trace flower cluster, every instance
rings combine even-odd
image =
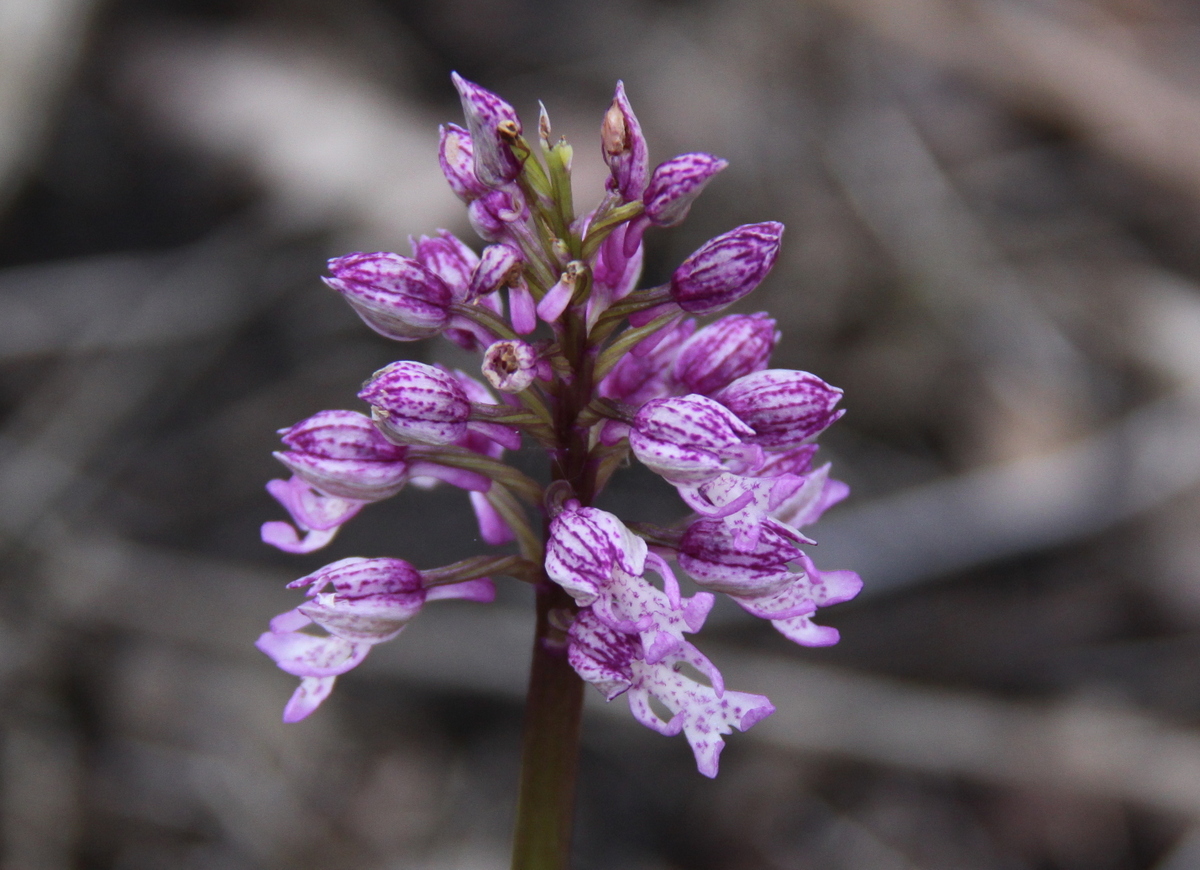
[[[444,482],[467,491],[486,544],[515,544],[518,554],[481,556],[424,572],[399,559],[342,559],[290,585],[308,588],[308,602],[276,618],[257,645],[302,682],[284,712],[289,722],[305,717],[329,694],[336,676],[358,665],[372,645],[394,638],[428,601],[442,597],[489,601],[494,591],[489,575],[512,575],[560,598],[545,642],[610,700],[624,693],[637,720],[664,734],[685,733],[703,775],[715,776],[724,733],[746,729],[775,710],[767,697],[726,688],[720,672],[692,642],[720,593],[800,645],[835,644],[838,631],[812,622],[818,608],[853,598],[862,582],[850,571],[819,571],[800,547],[813,543],[802,531],[848,491],[814,460],[816,437],[839,417],[841,392],[810,373],[768,367],[779,334],[767,313],[726,315],[699,328],[695,317],[716,314],[757,288],[776,262],[784,227],[774,221],[740,226],[703,244],[660,286],[638,290],[646,230],[677,225],[725,161],[702,152],[679,155],[650,170],[646,141],[620,82],[601,126],[601,151],[611,173],[596,208],[576,216],[570,181],[572,150],[565,140],[553,141],[545,109],[539,117],[536,155],[513,108],[496,95],[455,75],[467,123],[441,128],[440,167],[486,245],[479,254],[447,231],[412,241],[412,255],[356,252],[330,261],[327,282],[374,331],[401,342],[441,335],[481,356],[482,381],[462,372],[402,359],[373,374],[359,394],[371,412],[324,411],[281,432],[286,450],[275,454],[293,476],[267,486],[293,520],[264,524],[263,540],[291,553],[319,550],[365,505],[394,495],[408,483],[425,488]],[[672,527],[627,524],[591,504],[630,454],[675,487],[691,514]],[[525,440],[539,444],[550,458],[551,482],[545,487],[503,462]],[[677,571],[696,588],[685,595]]]

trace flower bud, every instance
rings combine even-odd
[[[473,147],[470,133],[455,124],[447,124],[439,127],[439,163],[445,178],[456,195],[465,203],[469,203],[486,194],[489,189],[475,176]]]
[[[785,449],[807,443],[843,415],[844,411],[833,409],[844,392],[807,372],[779,369],[756,372],[737,379],[713,397],[755,430],[755,434],[746,440],[768,449]]]
[[[407,450],[386,440],[366,416],[353,411],[324,411],[281,431],[283,442],[291,449],[286,452],[275,452],[275,457],[306,482],[327,495],[362,501],[377,501],[394,495],[404,487],[409,475],[409,464],[406,460]]]
[[[452,80],[459,93],[473,149],[474,174],[482,184],[494,188],[514,180],[521,171],[523,163],[514,153],[510,143],[523,129],[514,108],[495,94],[463,78],[456,73],[452,73]]]
[[[454,301],[461,302],[468,298],[471,277],[481,259],[466,244],[444,229],[438,231],[438,238],[422,236],[416,242],[410,238],[416,260],[445,283],[450,290]]]
[[[761,449],[743,442],[743,438],[753,434],[753,430],[717,402],[699,395],[652,400],[644,405],[635,418],[629,438],[634,453],[640,461],[673,484],[701,483],[725,472],[744,473],[762,462]]]
[[[482,368],[483,373],[491,385],[502,392],[509,393],[520,392],[530,386],[538,374],[539,364],[537,351],[528,343],[518,340],[502,340],[494,343],[488,347],[485,353]]]
[[[757,224],[744,225],[710,240],[695,252],[676,269],[670,283],[671,296],[684,311],[697,314],[709,314],[724,308],[753,291],[767,275],[777,258],[784,226],[776,221]]]
[[[644,194],[645,214],[654,225],[667,227],[679,224],[686,218],[691,206],[711,179],[728,165],[727,161],[705,153],[690,153],[677,156],[659,165],[654,171]]]
[[[510,225],[519,221],[528,216],[528,210],[523,198],[517,191],[492,190],[482,197],[472,202],[468,209],[468,218],[473,228],[481,238],[493,242],[502,241]]]
[[[702,519],[692,523],[685,532],[679,544],[678,565],[703,588],[735,595],[750,596],[766,594],[777,591],[796,579],[797,574],[788,568],[788,563],[801,557],[801,551],[773,528],[764,528],[753,548],[748,552],[736,547],[731,529],[719,519]]]
[[[396,444],[451,445],[461,441],[467,436],[467,425],[471,411],[470,403],[457,379],[445,371],[423,363],[404,360],[395,362],[376,372],[357,395],[372,405],[372,418],[386,438]]]
[[[623,82],[618,81],[613,102],[603,118],[601,132],[602,154],[611,171],[611,176],[606,183],[607,188],[620,194],[624,201],[631,202],[640,198],[646,187],[648,171],[648,150],[641,128],[625,93]]]
[[[693,335],[681,348],[674,364],[674,377],[691,392],[710,396],[738,378],[765,368],[779,336],[775,328],[775,321],[763,312],[751,315],[731,315],[708,325]]]
[[[335,277],[323,279],[326,284],[344,296],[363,321],[377,333],[398,341],[418,340],[439,334],[450,323],[449,307],[453,300],[452,292],[442,280],[415,260],[392,253],[354,253],[330,260],[328,266]]]
[[[514,247],[504,244],[496,244],[485,248],[478,265],[471,277],[470,282],[469,298],[474,299],[487,295],[511,284],[520,277],[524,260],[522,254]]]

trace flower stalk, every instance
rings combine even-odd
[[[813,542],[800,531],[847,494],[847,488],[812,463],[817,435],[839,418],[842,392],[809,373],[767,368],[779,334],[767,313],[725,316],[700,329],[692,315],[712,315],[746,296],[766,278],[778,256],[783,227],[775,221],[741,226],[712,239],[685,260],[664,285],[638,291],[645,233],[678,224],[726,162],[709,154],[683,154],[650,170],[647,144],[622,84],[601,123],[601,152],[611,172],[595,209],[577,217],[571,187],[571,145],[552,141],[549,117],[542,107],[535,154],[513,107],[487,89],[454,75],[467,125],[442,127],[438,163],[487,247],[479,254],[446,231],[413,242],[413,255],[353,253],[330,261],[329,286],[342,295],[371,329],[401,343],[440,335],[481,357],[481,377],[402,359],[375,372],[358,395],[370,411],[324,411],[281,432],[287,450],[276,454],[293,476],[267,485],[292,519],[265,523],[263,541],[291,552],[309,553],[332,543],[340,527],[364,508],[405,488],[449,484],[465,491],[484,544],[511,549],[422,570],[400,559],[343,558],[291,584],[306,591],[306,602],[274,619],[257,646],[301,683],[283,713],[287,722],[305,718],[329,696],[337,677],[358,665],[375,644],[395,639],[427,603],[444,599],[489,602],[499,574],[535,586],[536,613],[513,849],[513,870],[567,870],[585,682],[611,700],[624,695],[636,720],[664,735],[685,735],[701,775],[716,776],[725,734],[746,730],[775,710],[767,697],[726,687],[720,672],[692,641],[720,593],[802,646],[836,643],[837,630],[811,621],[817,609],[854,597],[862,583],[852,571],[819,571],[801,547]],[[672,527],[627,523],[594,505],[610,478],[634,458],[674,486],[690,513]],[[550,483],[545,486],[505,461],[505,454],[529,442],[545,450]]]

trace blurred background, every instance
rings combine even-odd
[[[839,647],[802,650],[732,608],[716,610],[699,642],[737,688],[771,695],[779,713],[728,744],[717,781],[700,778],[683,738],[665,739],[633,723],[624,701],[588,703],[575,853],[578,870],[850,870],[1119,870],[1200,868],[1200,9],[1184,0],[108,0],[0,0],[0,840],[5,870],[207,868],[506,868],[531,617],[525,590],[504,588],[497,606],[440,603],[339,683],[332,699],[305,723],[283,726],[279,711],[296,683],[251,646],[272,615],[295,605],[285,582],[344,555],[402,556],[425,568],[481,551],[460,491],[410,492],[365,510],[324,553],[289,557],[258,543],[258,525],[284,515],[266,494],[277,430],[324,408],[356,408],[355,389],[372,370],[402,355],[466,366],[447,344],[394,345],[374,335],[319,281],[325,258],[352,250],[407,250],[406,235],[446,227],[477,243],[436,168],[436,124],[460,119],[450,69],[506,95],[531,122],[539,98],[577,150],[576,202],[591,202],[602,180],[597,131],[616,79],[623,78],[658,162],[684,150],[708,150],[731,161],[679,229],[649,235],[647,281],[660,281],[700,242],[739,223],[777,219],[789,225],[781,261],[766,284],[737,310],[771,310],[785,334],[774,363],[812,371],[846,390],[847,415],[821,441],[854,495],[816,527],[818,565],[860,570],[866,591],[824,617],[844,634]],[[629,519],[671,521],[683,507],[664,484],[631,468],[607,499]]]

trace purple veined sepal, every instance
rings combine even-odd
[[[520,445],[520,434],[508,427],[485,421],[472,420],[472,402],[463,386],[464,381],[477,383],[461,372],[453,374],[435,366],[402,359],[378,371],[366,382],[358,396],[372,405],[372,418],[384,437],[396,444],[442,446],[464,444],[473,431],[514,449]],[[486,389],[478,385],[490,403],[494,403]]]
[[[711,399],[697,395],[650,400],[637,413],[629,435],[630,446],[638,460],[673,484],[699,484],[728,471],[737,474],[751,473],[763,460],[762,448],[744,441],[755,432],[726,408]]]
[[[578,502],[568,501],[563,511],[551,521],[546,547],[545,566],[548,576],[567,591],[582,606],[590,605],[601,593],[602,588],[609,583],[617,569],[627,575],[640,576],[644,571],[648,549],[646,543],[634,534],[613,514],[596,508],[579,506]]]
[[[404,487],[410,476],[408,449],[388,442],[365,415],[351,411],[322,411],[280,432],[283,442],[290,449],[272,454],[296,475],[325,495],[365,502],[377,501],[395,495]]]
[[[355,411],[323,411],[280,432],[283,442],[291,449],[272,454],[297,476],[324,495],[365,502],[377,501],[396,495],[410,480],[425,488],[444,482],[463,489],[486,492],[491,481],[482,475],[463,469],[444,467],[423,458],[421,451],[388,442],[369,418]]]
[[[475,174],[474,163],[474,151],[470,133],[457,125],[451,123],[439,127],[439,165],[452,190],[465,203],[470,203],[488,193],[489,188],[481,182]]]
[[[788,566],[803,555],[791,538],[773,527],[762,530],[754,547],[748,550],[735,545],[733,532],[718,518],[700,518],[690,524],[680,540],[677,559],[679,566],[703,588],[732,595],[751,596],[774,594],[794,580],[797,574]]]
[[[775,329],[776,322],[764,312],[750,315],[730,315],[708,325],[694,334],[680,349],[673,366],[673,376],[688,392],[711,396],[738,378],[765,369],[781,334]]]
[[[362,500],[348,499],[321,493],[298,475],[294,475],[288,480],[270,480],[266,486],[267,490],[289,513],[295,526],[283,521],[268,521],[260,528],[263,542],[289,553],[306,554],[322,548],[331,542],[342,524],[355,516],[367,502]]]
[[[646,660],[641,643],[636,636],[617,631],[603,621],[588,607],[577,615],[569,633],[568,660],[581,678],[593,684],[610,700],[626,692],[632,714],[642,724],[665,735],[684,733],[693,751],[699,772],[711,778],[717,775],[719,755],[724,745],[722,735],[731,733],[734,728],[744,732],[776,709],[766,697],[725,689],[719,672],[703,654],[688,642],[653,663]],[[652,697],[670,712],[671,718],[665,721],[653,710]],[[707,677],[708,684],[694,679],[688,671]]]
[[[520,174],[524,161],[513,152],[512,143],[522,132],[522,126],[514,108],[494,93],[452,72],[451,77],[460,97],[473,152],[474,174],[483,185],[494,188],[512,181]]]
[[[403,560],[350,558],[335,562],[289,584],[289,588],[307,588],[308,602],[275,618],[255,645],[285,671],[303,679],[284,711],[284,721],[293,722],[305,718],[329,695],[335,678],[361,663],[373,645],[394,639],[429,600],[454,598],[485,602],[493,601],[495,590],[489,578],[479,578],[456,584],[425,589],[422,573]],[[314,624],[328,632],[322,636],[303,631]]]
[[[614,629],[639,635],[648,661],[654,662],[678,649],[683,642],[683,633],[699,631],[713,603],[713,596],[703,592],[685,599],[669,566],[659,555],[649,552],[644,541],[634,535],[612,513],[568,502],[565,509],[552,521],[546,549],[545,568],[548,576],[571,594],[577,604],[591,608],[598,618]],[[660,591],[643,577],[648,569],[662,577],[664,589]]]
[[[377,333],[397,341],[411,341],[434,336],[443,331],[450,322],[450,306],[454,300],[452,291],[442,279],[413,259],[389,252],[353,253],[330,260],[328,266],[334,277],[322,279],[326,284],[342,295],[366,324]]]
[[[480,263],[480,256],[451,233],[439,228],[437,237],[422,236],[415,240],[409,237],[416,261],[441,279],[450,290],[454,302],[464,302],[474,298],[471,292],[472,279]]]
[[[767,369],[738,378],[713,397],[755,430],[755,434],[747,439],[769,450],[789,449],[809,442],[842,416],[844,411],[835,408],[844,392],[807,372],[779,369]]]
[[[670,293],[674,302],[685,311],[695,314],[709,314],[717,312],[750,293],[766,278],[778,256],[784,226],[776,221],[741,226],[709,240],[684,261],[674,272],[670,284]]]
[[[688,153],[674,157],[655,168],[644,193],[645,215],[650,222],[658,226],[669,227],[677,225],[686,219],[691,206],[711,179],[728,165],[727,161],[706,153]]]
[[[649,166],[647,145],[639,123],[627,97],[623,83],[618,80],[612,104],[604,116],[601,129],[602,154],[610,170],[610,177],[606,182],[607,189],[617,193],[624,202],[631,202],[640,199],[646,187]]]

